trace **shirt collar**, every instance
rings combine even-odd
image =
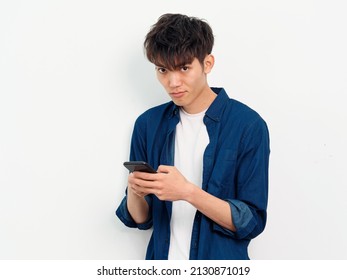
[[[221,116],[227,103],[228,102],[226,102],[229,98],[227,94],[224,89],[225,88],[221,88],[211,87],[211,88],[217,95],[217,96],[208,109],[206,113],[206,117],[207,116],[211,119],[217,122],[219,122],[221,118]]]
[[[217,122],[219,122],[221,116],[224,110],[224,109],[226,102],[229,98],[227,94],[224,89],[224,88],[211,87],[211,89],[218,95],[207,110],[206,112],[206,116]],[[175,105],[172,101],[169,102],[173,104],[169,112],[169,118],[172,118],[179,114],[179,106]]]

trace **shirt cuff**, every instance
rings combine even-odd
[[[234,225],[236,229],[236,233],[219,225],[215,223],[214,225],[214,229],[224,233],[236,239],[243,239],[247,237],[252,231],[256,225],[256,220],[252,212],[247,204],[239,200],[230,199],[226,200],[229,204],[231,209],[232,219]]]
[[[146,230],[152,227],[152,218],[149,218],[146,222],[138,224],[134,221],[129,212],[127,208],[127,201],[126,197],[124,197],[116,212],[117,217],[128,227],[137,228],[141,230]]]

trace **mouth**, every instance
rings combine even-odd
[[[171,92],[170,95],[172,98],[181,98],[185,93],[185,91],[180,91],[178,92]]]

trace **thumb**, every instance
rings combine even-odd
[[[157,172],[160,173],[169,173],[172,168],[173,168],[172,166],[164,165],[160,165],[158,168]]]

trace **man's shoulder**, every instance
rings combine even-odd
[[[149,108],[141,114],[139,116],[137,119],[137,121],[142,121],[146,120],[157,121],[162,119],[163,117],[168,116],[172,113],[176,106],[175,105],[172,101],[170,101],[165,103]]]
[[[143,114],[159,114],[163,112],[165,112],[171,109],[171,110],[174,109],[175,105],[172,101],[170,101],[165,103],[164,103],[150,108],[146,110]]]
[[[248,105],[236,99],[230,98],[229,99],[227,106],[227,110],[234,115],[237,115],[243,118],[245,117],[254,118],[261,118],[259,114],[255,109]]]
[[[260,113],[250,106],[238,100],[231,98],[229,98],[227,106],[225,111],[223,115],[222,122],[228,127],[232,126],[240,128],[247,130],[250,128],[255,129],[255,128],[267,130],[267,123],[260,114]]]
[[[245,123],[248,119],[261,118],[259,114],[252,108],[239,100],[230,97],[227,93],[224,88],[218,88],[214,87],[216,88],[212,88],[218,95],[218,96],[214,103],[211,105],[210,116],[214,117],[217,119],[221,118],[221,119],[226,121],[230,121],[230,119],[243,121]]]

